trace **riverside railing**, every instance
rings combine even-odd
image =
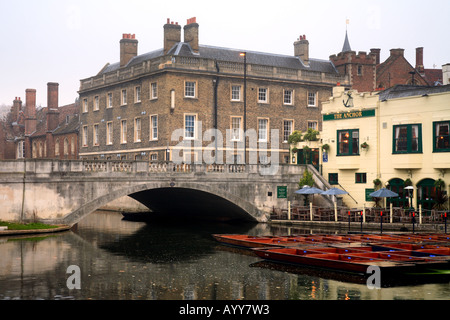
[[[394,223],[423,225],[421,224],[442,224],[446,225],[450,214],[450,210],[430,210],[424,209],[420,206],[416,209],[395,207],[391,206],[387,208],[366,207],[362,208],[332,207],[318,207],[311,204],[308,206],[295,206],[285,209],[273,208],[271,215],[271,220],[298,221],[350,222],[371,223],[381,223],[390,224]]]

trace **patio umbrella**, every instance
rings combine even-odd
[[[308,196],[309,195],[320,194],[324,191],[322,190],[314,187],[306,186],[301,189],[294,192],[297,194],[305,195],[305,206]],[[313,197],[313,203],[314,201],[314,195]]]
[[[328,190],[321,193],[323,195],[341,195],[348,194],[348,192],[342,190],[337,188],[332,188]]]
[[[310,187],[308,186],[294,192],[297,194],[307,195],[312,194],[320,194],[324,191],[322,190],[314,187]]]
[[[328,190],[321,193],[323,195],[332,195],[332,196],[348,194],[348,192],[342,190],[337,188],[332,188]],[[335,220],[337,223],[338,219],[337,208],[337,204],[338,203],[334,202]]]
[[[371,197],[380,198],[384,198],[396,197],[400,196],[396,193],[392,191],[385,188],[383,188],[370,194]]]

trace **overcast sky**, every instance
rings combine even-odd
[[[280,54],[293,55],[293,42],[303,33],[310,42],[310,57],[328,60],[330,55],[339,53],[343,45],[346,27],[346,19],[349,19],[348,32],[352,50],[369,52],[371,48],[381,48],[381,60],[385,61],[391,48],[404,48],[407,60],[415,66],[415,48],[424,47],[424,68],[441,68],[443,64],[450,63],[450,43],[449,38],[450,0],[379,0],[375,1],[357,0],[261,0],[191,1],[181,0],[162,1],[146,0],[0,0],[0,36],[1,42],[0,77],[0,104],[11,105],[16,95],[25,101],[25,89],[32,88],[37,89],[37,106],[47,106],[47,82],[59,82],[59,106],[73,103],[78,95],[79,80],[95,75],[108,62],[119,62],[119,43],[123,33],[135,34],[139,42],[138,55],[163,47],[163,26],[168,18],[184,26],[188,18],[196,17],[200,27],[199,36],[200,44]]]

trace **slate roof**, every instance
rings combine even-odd
[[[423,86],[401,85],[397,85],[379,93],[379,99],[380,101],[393,99],[400,98],[416,96],[420,96],[439,93],[450,92],[450,85],[442,86]]]
[[[218,61],[227,62],[242,63],[243,59],[239,54],[244,51],[247,52],[247,63],[252,64],[312,71],[339,74],[330,60],[309,59],[309,67],[303,63],[300,58],[293,56],[242,50],[203,45],[199,45],[199,53],[194,53],[189,44],[184,42],[179,42],[170,49],[167,54],[176,56],[189,57],[196,57],[209,59],[213,59]],[[138,65],[145,61],[165,55],[164,50],[160,49],[151,52],[136,56],[130,60],[126,67],[130,67],[134,65]],[[107,64],[99,73],[99,75],[110,72],[117,71],[120,67],[120,63]]]

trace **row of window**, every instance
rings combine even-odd
[[[185,81],[184,86],[184,98],[197,98],[197,81]],[[242,101],[242,85],[231,85],[231,101]],[[294,90],[290,89],[285,89],[283,92],[283,105],[294,105]],[[258,88],[258,103],[269,103],[269,88]],[[318,92],[308,92],[307,99],[307,107],[318,107]],[[150,100],[154,100],[158,98],[158,87],[156,82],[150,84]],[[128,104],[128,89],[122,89],[120,93],[120,105],[123,106]],[[141,88],[139,85],[134,88],[134,103],[138,103],[142,101]],[[113,108],[113,92],[108,92],[106,99],[106,108]],[[100,100],[99,96],[94,96],[93,105],[93,111],[97,111],[100,110]],[[83,98],[82,109],[85,114],[89,110],[88,103],[88,98]]]
[[[358,184],[363,184],[367,183],[367,173],[355,173],[355,183]],[[329,173],[328,176],[329,183],[332,185],[339,185],[339,177],[338,173]]]
[[[41,158],[47,156],[47,146],[45,142],[38,142],[34,141],[32,144],[32,158]],[[74,136],[70,140],[70,142],[68,138],[64,138],[63,143],[63,155],[68,157],[70,149],[70,155],[75,155],[75,146],[76,144]],[[18,149],[17,158],[24,158],[24,142],[18,142]],[[54,156],[60,156],[61,151],[60,150],[60,141],[58,137],[55,141],[54,152]]]
[[[185,114],[184,121],[184,139],[193,139],[197,138],[197,114]],[[231,117],[231,141],[241,141],[243,132],[242,117],[237,116],[235,117]],[[263,142],[267,142],[269,133],[269,119],[265,118],[259,118],[258,121],[258,130],[257,128],[258,141]],[[150,140],[154,141],[158,140],[158,115],[150,115]],[[283,141],[287,142],[294,129],[294,120],[283,120]],[[134,118],[134,142],[142,142],[142,118]],[[120,119],[120,143],[123,144],[127,143],[128,131],[128,124],[126,119]],[[113,145],[113,122],[111,121],[106,123],[106,145]],[[100,145],[99,138],[99,124],[93,124],[93,145],[96,146]],[[82,147],[88,147],[88,127],[86,124],[82,129]],[[317,130],[318,128],[318,121],[308,121],[308,127]]]
[[[422,153],[422,124],[408,124],[406,125],[393,125],[393,154]],[[359,155],[359,129],[353,129],[351,130],[340,130],[337,132],[338,138],[338,150],[337,155],[340,156]],[[450,121],[433,122],[433,152],[450,152]]]
[[[158,116],[153,114],[150,118],[150,141],[158,141]],[[141,126],[142,121],[141,118],[134,118],[134,142],[142,142],[142,132]],[[128,130],[127,120],[120,120],[120,144],[127,144]],[[106,122],[106,145],[113,145],[113,122]],[[97,147],[100,143],[99,140],[99,124],[93,124],[93,145]],[[87,148],[88,144],[88,126],[84,125],[82,129],[82,146]]]

